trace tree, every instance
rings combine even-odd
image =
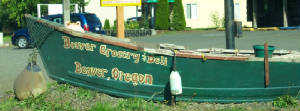
[[[184,30],[186,26],[186,23],[184,14],[184,10],[182,4],[182,0],[175,0],[175,2],[173,8],[173,13],[171,25],[175,30]]]
[[[109,30],[110,28],[110,23],[108,19],[105,19],[104,28],[104,29]]]
[[[0,26],[1,32],[2,30],[5,34],[6,33],[5,30],[10,29],[17,25],[15,21],[9,19],[10,10],[7,10],[7,8],[6,4],[3,4],[2,0],[0,0],[0,11],[1,9],[0,14]],[[5,27],[7,28],[4,28]]]
[[[168,30],[169,28],[169,14],[170,16],[169,11],[170,13],[169,9],[169,5],[168,0],[159,0],[156,7],[155,18],[156,16],[155,21],[155,29],[162,30]]]
[[[37,14],[37,4],[40,3],[46,3],[44,4],[52,3],[61,4],[62,2],[62,0],[1,0],[0,9],[1,9],[0,14],[0,20],[3,26],[7,25],[8,24],[14,23],[17,25],[14,27],[21,27],[26,25],[25,22],[24,14],[30,14],[34,16],[38,15]],[[71,0],[71,3],[75,3],[80,5],[78,6],[82,8],[89,2],[84,2],[84,0]],[[4,24],[3,22],[4,20]],[[7,22],[8,21],[10,22]]]
[[[8,15],[6,19],[7,19],[16,23],[18,27],[25,25],[24,13],[25,15],[26,13],[34,15],[34,13],[36,9],[36,5],[38,2],[38,0],[2,0],[1,3],[2,6],[6,6],[6,9],[9,14]]]

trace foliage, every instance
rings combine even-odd
[[[35,110],[42,111],[63,110],[68,111],[72,110],[71,103],[69,102],[60,102],[62,98],[54,100],[55,101],[50,102],[45,98],[48,96],[49,92],[45,92],[47,93],[42,94],[39,96],[35,98],[29,98],[22,101],[18,101],[17,99],[12,96],[5,100],[3,101],[5,102],[0,102],[0,111],[11,111],[23,109],[24,110]]]
[[[155,22],[155,29],[162,30],[168,30],[169,28],[169,24],[170,26],[169,22],[170,12],[168,0],[159,0],[156,7],[155,16],[156,17]]]
[[[176,30],[184,30],[186,26],[185,16],[184,15],[184,11],[182,3],[182,0],[175,0],[174,6],[173,9],[173,15],[171,21],[172,19],[171,24],[172,28],[174,28]]]
[[[10,43],[11,41],[11,36],[4,36],[3,39],[4,43]]]
[[[16,27],[22,27],[26,25],[25,23],[24,14],[30,14],[34,16],[38,15],[37,14],[37,4],[41,3],[48,4],[53,4],[57,3],[61,4],[62,2],[62,0],[1,0],[0,9],[1,9],[0,16],[0,20],[3,26],[13,25]],[[84,0],[70,0],[71,3],[74,3],[79,4],[79,8],[82,8],[85,7],[83,6],[88,4],[88,2],[84,2]]]
[[[273,106],[281,108],[285,108],[294,107],[298,106],[298,102],[297,99],[291,96],[287,95],[282,95],[284,96],[277,97],[272,103]]]
[[[140,98],[128,98],[130,99],[125,99],[119,102],[118,108],[121,108],[118,110],[126,111],[130,110],[131,111],[152,111],[159,110],[160,108],[159,106],[155,106],[153,102],[148,102]]]
[[[18,103],[18,101],[12,97],[9,97],[8,99],[2,102],[0,102],[0,111],[9,111],[13,108],[12,107],[17,105]]]
[[[148,17],[149,16],[145,14],[147,13],[142,13],[142,18],[139,24],[140,24],[140,28],[149,29],[150,27],[149,21],[150,21]]]
[[[132,22],[125,23],[125,29],[139,29],[139,22],[137,21],[130,21]]]
[[[110,28],[110,24],[109,19],[105,19],[104,28],[105,30],[109,30]]]
[[[216,111],[246,111],[248,109],[239,107],[235,107],[233,108],[227,108],[219,110]]]
[[[66,90],[70,89],[70,85],[68,84],[62,84],[58,85],[56,82],[55,84],[52,85],[55,86],[57,90],[57,91],[61,92],[65,92]]]
[[[95,106],[94,106],[88,111],[117,111],[115,107],[112,106],[108,103],[97,102]]]
[[[76,96],[80,98],[81,99],[91,99],[97,94],[95,93],[97,92],[86,89],[82,88],[78,88],[76,94]]]
[[[118,21],[114,20],[114,23],[112,29],[114,31],[118,30],[117,29],[117,22]]]
[[[211,13],[210,16],[213,23],[216,28],[220,28],[225,26],[225,18],[224,17],[220,17],[218,12],[215,11]]]

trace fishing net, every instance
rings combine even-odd
[[[53,25],[52,27],[50,24],[62,25],[60,24],[59,24],[45,20],[34,17],[31,16],[31,15],[27,15],[25,16],[28,29],[29,33],[31,37],[31,39],[33,43],[34,47],[39,48],[47,38],[49,34],[53,33],[54,31]]]

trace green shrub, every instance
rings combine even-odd
[[[132,21],[128,23],[125,23],[125,29],[139,29],[139,22],[137,21]]]
[[[218,12],[215,11],[211,13],[210,16],[212,21],[214,25],[214,27],[219,28],[221,27],[225,27],[225,18],[224,17],[220,17]]]
[[[140,26],[140,28],[149,29],[150,28],[149,21],[150,21],[143,12],[142,17],[142,19],[139,24]]]
[[[175,0],[174,6],[173,9],[172,23],[171,24],[172,28],[174,28],[176,30],[184,30],[186,26],[186,23],[184,14],[184,10],[182,4],[182,0]]]
[[[118,21],[114,20],[114,24],[112,28],[112,29],[115,33],[117,29],[117,22]]]
[[[110,28],[110,23],[108,19],[105,19],[104,28],[105,30],[109,30]]]
[[[170,12],[168,0],[159,0],[156,7],[155,18],[156,16],[155,23],[155,29],[162,30],[168,30],[169,28],[169,18]]]
[[[298,106],[298,102],[296,98],[293,97],[288,95],[284,95],[284,96],[277,97],[272,103],[273,106],[281,108],[285,108],[294,107]]]

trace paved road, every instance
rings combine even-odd
[[[22,72],[27,64],[27,61],[30,53],[32,53],[32,49],[19,49],[10,47],[8,48],[0,48],[0,97],[7,91],[9,91],[13,89],[13,85],[14,81],[18,75]],[[43,63],[42,65],[41,60],[39,57],[38,64],[42,67],[43,67]],[[45,72],[46,71],[42,70],[44,73],[45,75]]]
[[[174,44],[186,46],[187,49],[213,48],[226,48],[226,44],[225,33],[224,31],[194,31],[192,32],[186,32],[172,33],[159,35],[152,37],[143,37],[131,38],[132,40],[133,41],[145,43],[145,44],[150,43],[172,43]],[[277,49],[283,49],[300,50],[300,35],[299,30],[287,30],[283,31],[256,31],[252,32],[246,31],[243,32],[243,37],[235,39],[236,47],[236,48],[241,49],[252,49],[252,46],[258,44],[263,44],[267,41],[270,45],[274,45]]]

